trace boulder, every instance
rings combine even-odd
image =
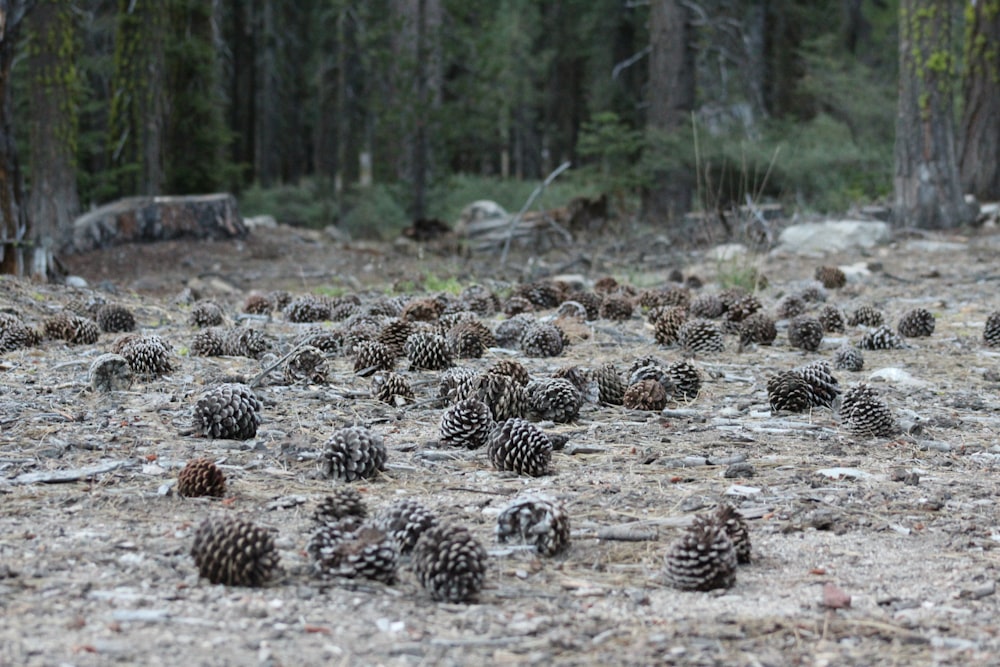
[[[844,251],[854,248],[870,248],[879,244],[888,242],[891,238],[890,225],[880,221],[839,220],[793,225],[786,228],[780,234],[774,253],[787,253],[803,255],[822,255],[827,253]]]

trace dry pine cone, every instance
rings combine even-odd
[[[452,525],[438,525],[423,532],[414,549],[413,562],[414,571],[421,584],[435,600],[451,602],[467,602],[477,599],[485,577],[487,554],[482,545],[465,528]]]
[[[271,532],[246,521],[229,518],[203,520],[196,531],[191,552],[201,577],[208,579],[211,583],[241,586],[260,586],[270,579],[279,559]]]
[[[504,421],[494,428],[488,440],[487,456],[497,470],[508,471],[530,476],[539,476],[548,473],[551,458],[552,444],[547,435],[528,421],[518,418],[512,418]]]
[[[179,495],[187,497],[198,497],[207,496],[220,497],[224,495],[226,486],[226,480],[225,476],[212,460],[207,458],[197,458],[187,462],[179,474],[176,489]]]
[[[205,392],[198,400],[195,410],[195,429],[202,435],[213,438],[224,439],[246,440],[255,436],[261,420],[261,404],[251,389],[246,385],[238,383],[225,383]]]
[[[498,541],[502,543],[514,539],[524,543],[534,545],[539,554],[545,556],[553,556],[568,548],[570,540],[570,521],[564,506],[552,498],[538,495],[519,498],[503,509],[497,519],[496,534]]]
[[[367,429],[360,427],[347,427],[336,430],[325,444],[320,457],[320,472],[324,477],[338,479],[349,482],[371,477],[384,470],[387,457],[387,452],[381,436]]]

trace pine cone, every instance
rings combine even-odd
[[[655,380],[661,384],[668,398],[672,396],[675,392],[674,384],[665,366],[653,359],[642,359],[638,362],[650,362],[645,365],[634,364],[626,382],[626,386],[632,386],[644,380],[650,379]]]
[[[204,327],[219,326],[223,324],[225,317],[222,307],[216,302],[212,300],[203,300],[195,303],[192,307],[188,319],[190,325],[197,327]]]
[[[773,343],[777,335],[777,331],[774,320],[765,313],[758,312],[747,317],[740,325],[739,333],[740,347],[743,348],[751,344],[770,345]]]
[[[440,422],[441,442],[449,446],[464,447],[471,449],[477,449],[485,445],[494,424],[489,405],[475,398],[470,398],[459,401],[444,411]]]
[[[724,526],[715,521],[696,520],[677,541],[670,546],[665,559],[665,573],[668,583],[675,588],[682,590],[697,591],[707,591],[720,588],[730,588],[735,582],[735,571],[737,563],[737,554]]]
[[[861,325],[871,327],[877,327],[882,325],[884,321],[884,314],[871,305],[866,304],[859,307],[853,311],[848,320],[848,325],[853,326]]]
[[[261,330],[245,326],[235,326],[224,331],[223,338],[223,353],[228,356],[240,356],[259,360],[270,347],[270,343]]]
[[[384,469],[387,458],[387,452],[381,436],[367,429],[360,427],[346,427],[335,431],[325,444],[320,456],[320,472],[324,477],[338,479],[349,482],[372,477]]]
[[[495,420],[499,422],[512,418],[525,416],[528,410],[528,401],[525,389],[516,379],[510,376],[491,373],[485,373],[477,376],[468,382],[462,393],[462,398],[475,397],[487,404]]]
[[[195,408],[194,424],[196,429],[201,435],[218,439],[246,440],[254,437],[261,422],[261,414],[262,405],[250,388],[244,384],[236,383],[225,383],[205,392],[199,399]]]
[[[625,321],[631,318],[634,309],[634,305],[630,297],[619,294],[608,294],[603,300],[599,312],[599,316],[604,319],[616,321]]]
[[[596,279],[593,285],[593,290],[598,294],[602,296],[616,291],[621,286],[617,279],[609,275]]]
[[[11,351],[22,348],[36,345],[41,341],[38,333],[24,324],[19,317],[6,313],[0,313],[0,352]]]
[[[556,357],[562,353],[564,344],[562,335],[557,327],[550,324],[536,323],[526,329],[520,341],[520,346],[525,355],[532,357]]]
[[[446,340],[442,336],[428,333],[415,333],[408,338],[404,348],[406,354],[410,361],[410,368],[414,370],[439,370],[452,366],[452,360]]]
[[[815,279],[822,283],[823,287],[829,289],[838,289],[846,286],[846,275],[839,267],[829,266],[818,266],[815,272]]]
[[[92,319],[96,318],[97,312],[101,306],[105,305],[106,301],[100,294],[89,292],[79,297],[71,299],[64,306],[64,311],[83,317]]]
[[[199,458],[188,461],[179,473],[176,488],[178,494],[187,497],[201,497],[205,496],[220,497],[224,495],[226,487],[226,480],[225,476],[212,460],[207,458]]]
[[[514,348],[520,345],[520,342],[525,332],[530,326],[534,326],[536,322],[533,316],[526,314],[519,314],[499,323],[494,331],[494,336],[498,346],[506,348]]]
[[[890,436],[898,432],[898,427],[889,407],[873,388],[865,383],[859,383],[845,392],[840,408],[840,416],[845,427],[851,432],[857,435],[872,437],[881,437]]]
[[[1000,311],[993,311],[988,317],[985,323],[983,334],[983,340],[984,344],[990,347],[1000,347]]]
[[[825,360],[818,360],[791,370],[807,381],[810,387],[810,402],[812,406],[825,407],[832,407],[835,400],[840,394],[839,381],[832,375],[829,363]]]
[[[844,332],[846,327],[846,319],[842,311],[834,305],[826,305],[820,311],[817,318],[825,332]]]
[[[283,311],[286,321],[296,323],[320,322],[330,319],[330,312],[329,305],[321,299],[311,295],[307,295],[293,299],[287,305],[283,307]]]
[[[327,382],[328,376],[328,371],[326,359],[321,350],[310,345],[299,347],[286,361],[283,368],[283,376],[286,383],[293,384],[300,382],[323,384]]]
[[[725,313],[727,306],[718,295],[712,294],[702,294],[692,300],[688,309],[691,317],[705,319],[715,319],[720,317]]]
[[[372,525],[364,524],[354,530],[345,530],[336,524],[318,526],[312,534],[306,548],[312,558],[316,574],[323,578],[338,576],[348,578],[363,578],[391,584],[396,580],[398,553],[395,541],[383,531]]]
[[[658,381],[653,379],[644,379],[630,386],[625,390],[623,397],[623,406],[629,409],[653,411],[659,411],[666,407],[668,395],[662,384]]]
[[[518,315],[532,312],[534,308],[533,304],[526,298],[522,296],[513,295],[504,302],[503,309],[503,313],[509,318],[513,318]]]
[[[570,521],[564,506],[554,499],[540,495],[518,498],[502,510],[497,519],[496,534],[498,541],[502,543],[515,539],[526,544],[533,544],[540,555],[553,556],[568,548],[570,541]]]
[[[586,321],[592,321],[598,319],[601,305],[604,299],[593,291],[577,290],[568,295],[566,301],[572,301],[581,305],[584,309],[586,313],[585,317]]]
[[[865,334],[857,344],[860,349],[871,350],[904,349],[906,345],[900,337],[887,326],[881,325]]]
[[[749,564],[751,560],[751,544],[748,526],[744,517],[736,508],[727,503],[722,503],[716,509],[715,513],[711,516],[711,520],[722,526],[733,544],[738,564]]]
[[[271,532],[246,521],[226,517],[205,519],[196,531],[191,552],[201,577],[208,579],[211,583],[241,586],[260,586],[270,579],[279,559]]]
[[[552,443],[544,433],[528,421],[520,418],[511,418],[499,423],[492,431],[488,441],[487,456],[496,469],[503,471],[512,471],[520,475],[539,476],[547,474],[551,461]]]
[[[798,297],[807,303],[818,303],[825,302],[827,298],[827,294],[826,290],[821,283],[817,282],[806,286],[798,293]]]
[[[761,310],[763,306],[760,300],[752,294],[746,294],[742,296],[734,299],[729,303],[724,316],[727,323],[731,325],[737,324],[743,321],[751,315]]]
[[[424,531],[414,547],[414,571],[421,584],[435,600],[451,602],[468,602],[476,599],[482,587],[486,571],[487,552],[466,528],[452,525],[438,525]]]
[[[387,347],[395,357],[399,357],[404,356],[404,348],[407,338],[418,330],[412,322],[400,319],[393,319],[384,325],[377,336],[376,340]]]
[[[596,382],[592,379],[587,371],[577,366],[567,366],[559,369],[553,373],[553,378],[567,380],[575,387],[580,394],[582,402],[597,402],[599,399],[599,389]]]
[[[789,323],[787,332],[789,343],[794,347],[809,351],[817,351],[823,339],[823,327],[817,319],[809,316],[801,315],[792,319]]]
[[[360,315],[349,318],[343,322],[340,329],[342,333],[343,348],[347,350],[354,350],[357,345],[364,342],[375,341],[383,325],[380,319],[368,316]]]
[[[466,320],[456,324],[448,330],[446,337],[452,355],[459,358],[481,358],[488,348],[496,345],[496,341],[492,332],[478,320]]]
[[[284,290],[274,290],[269,293],[267,297],[270,302],[272,303],[275,310],[284,312],[284,311],[291,303],[293,299],[292,295],[288,292]]]
[[[685,361],[680,361],[669,364],[666,368],[667,373],[673,385],[675,397],[687,400],[691,400],[695,398],[699,395],[702,383],[701,375],[697,368],[689,362]]]
[[[563,295],[562,291],[553,283],[549,281],[537,281],[532,283],[519,285],[515,290],[515,294],[527,298],[536,308],[541,310],[555,308],[561,303]]]
[[[400,314],[400,318],[406,321],[413,322],[434,322],[443,312],[444,308],[444,304],[437,300],[429,298],[421,298],[419,299],[414,299],[407,303]]]
[[[326,330],[319,328],[310,328],[295,341],[295,344],[306,343],[315,347],[326,353],[329,353],[337,355],[341,354],[343,350],[348,349],[345,342],[345,335],[343,331],[339,330]]]
[[[468,310],[473,312],[482,317],[492,317],[500,308],[500,301],[496,294],[482,285],[474,284],[468,286],[461,291],[459,297],[463,302]]]
[[[672,306],[659,313],[654,323],[654,335],[657,343],[666,346],[671,346],[678,343],[679,330],[687,321],[688,317],[687,312],[681,307]]]
[[[244,302],[243,308],[243,312],[249,314],[267,315],[271,313],[273,305],[270,299],[264,295],[255,293],[247,296]]]
[[[129,332],[134,330],[136,325],[135,319],[133,313],[126,307],[116,304],[107,304],[102,306],[97,310],[96,317],[97,323],[102,331],[112,333]]]
[[[352,487],[336,487],[319,502],[312,516],[314,521],[321,524],[334,524],[343,519],[350,517],[362,519],[367,515],[367,509],[360,493]]]
[[[606,363],[592,372],[592,375],[598,386],[599,398],[599,402],[609,405],[622,405],[625,388],[620,374],[615,366],[611,363]]]
[[[556,317],[560,319],[571,320],[581,323],[587,321],[587,310],[580,302],[573,300],[562,301],[556,312]]]
[[[112,352],[125,358],[133,372],[138,376],[146,378],[155,378],[173,371],[173,365],[171,361],[172,348],[157,335],[145,335],[131,334],[118,339],[112,346]]]
[[[478,383],[480,374],[471,368],[463,367],[453,367],[441,372],[437,395],[437,407],[446,407],[468,397],[473,393],[472,383]]]
[[[812,391],[808,382],[800,375],[793,371],[784,371],[770,377],[767,382],[768,399],[772,412],[786,411],[793,412],[806,412],[812,407]]]
[[[358,295],[350,294],[328,299],[326,301],[330,313],[329,318],[332,321],[340,322],[358,315],[362,312],[360,305],[360,300]]]
[[[375,525],[393,538],[400,553],[405,554],[412,552],[421,535],[427,530],[438,525],[438,518],[436,514],[418,502],[410,499],[401,499],[380,510],[375,517]]]
[[[354,349],[354,373],[362,377],[367,377],[379,371],[392,371],[395,366],[395,356],[393,352],[387,345],[374,341],[364,341],[358,343]]]
[[[568,380],[557,378],[530,381],[524,390],[527,396],[529,414],[538,420],[548,420],[558,423],[567,423],[576,419],[583,402],[583,398],[579,390]]]
[[[401,375],[391,372],[383,376],[379,375],[374,378],[372,390],[374,398],[381,402],[398,407],[406,403],[414,402],[415,398],[413,390],[405,378]]]
[[[404,296],[384,296],[369,305],[368,312],[373,315],[378,315],[390,318],[398,319],[402,311],[409,299]]]
[[[929,310],[922,308],[917,308],[908,311],[901,316],[897,326],[897,330],[900,336],[907,337],[928,337],[932,335],[935,329],[935,319],[933,314]]]
[[[529,374],[524,365],[517,361],[512,359],[500,359],[493,363],[485,372],[488,373],[511,376],[518,384],[523,386],[528,384],[531,379]]]
[[[779,319],[790,319],[803,314],[806,310],[806,305],[803,299],[796,295],[787,295],[778,302],[776,309],[776,314]]]
[[[196,356],[220,356],[225,354],[225,337],[223,331],[217,327],[200,329],[193,337],[189,350],[191,355]]]
[[[678,341],[681,347],[689,354],[706,354],[722,352],[724,348],[723,334],[719,326],[710,320],[702,319],[694,319],[684,323],[678,330]]]
[[[862,370],[864,362],[863,355],[859,349],[845,344],[836,350],[834,354],[834,368],[840,370],[846,370],[852,372],[857,372]]]
[[[44,323],[44,334],[48,338],[62,339],[72,345],[83,345],[96,343],[100,335],[100,330],[96,322],[88,318],[69,314],[64,312],[46,319]]]

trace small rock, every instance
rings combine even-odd
[[[849,608],[851,605],[851,596],[849,595],[833,583],[827,582],[823,588],[823,593],[822,606],[831,609],[836,609]]]
[[[749,478],[755,476],[755,469],[752,464],[745,462],[738,462],[728,466],[724,473],[724,478]]]

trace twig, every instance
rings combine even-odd
[[[551,184],[554,180],[571,166],[571,162],[565,161],[558,167],[534,190],[520,210],[512,219],[509,225],[507,234],[499,263],[501,267],[505,267],[508,254],[514,231],[524,215],[530,207],[536,198],[542,194],[547,186]]]
[[[615,526],[602,529],[597,533],[597,538],[601,540],[616,541],[655,541],[659,538],[656,530],[640,530],[619,526]]]

